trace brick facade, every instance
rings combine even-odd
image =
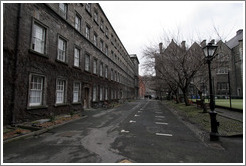
[[[4,64],[3,68],[4,72],[4,124],[15,123],[48,117],[52,114],[59,114],[68,113],[72,111],[81,111],[85,108],[96,107],[100,106],[106,101],[109,103],[136,97],[136,91],[138,88],[135,83],[138,73],[138,63],[132,60],[130,56],[127,52],[99,4],[83,4],[77,3],[61,4],[57,3],[53,4],[26,4],[4,4],[3,10],[4,16],[4,56],[3,60]],[[85,59],[89,56],[89,62]],[[97,37],[95,41],[94,33]]]

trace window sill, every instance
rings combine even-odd
[[[55,61],[68,66],[68,63],[66,62],[61,61],[57,59]]]
[[[45,109],[49,107],[46,105],[41,105],[39,106],[28,106],[27,109],[28,110],[43,109]]]
[[[72,67],[78,70],[81,70],[81,68],[76,66],[74,66]]]
[[[32,49],[29,49],[29,52],[37,55],[48,59],[49,58],[47,54],[43,54],[36,51]]]
[[[64,106],[68,106],[70,104],[66,103],[58,103],[53,106],[57,107]]]

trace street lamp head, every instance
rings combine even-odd
[[[209,44],[204,47],[203,48],[204,53],[206,58],[210,58],[213,57],[216,50],[217,49],[217,45],[213,45],[213,43],[211,42],[209,43],[207,43]]]

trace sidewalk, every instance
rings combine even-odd
[[[226,109],[219,108],[215,108],[215,110],[218,114],[218,115],[228,118],[242,122],[243,122],[243,118],[244,116],[243,112],[239,112],[233,111]]]

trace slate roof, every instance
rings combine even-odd
[[[243,31],[241,28],[239,31],[238,29],[236,36],[231,39],[227,42],[226,43],[227,46],[231,49],[235,47],[239,44],[239,40],[243,40]]]

